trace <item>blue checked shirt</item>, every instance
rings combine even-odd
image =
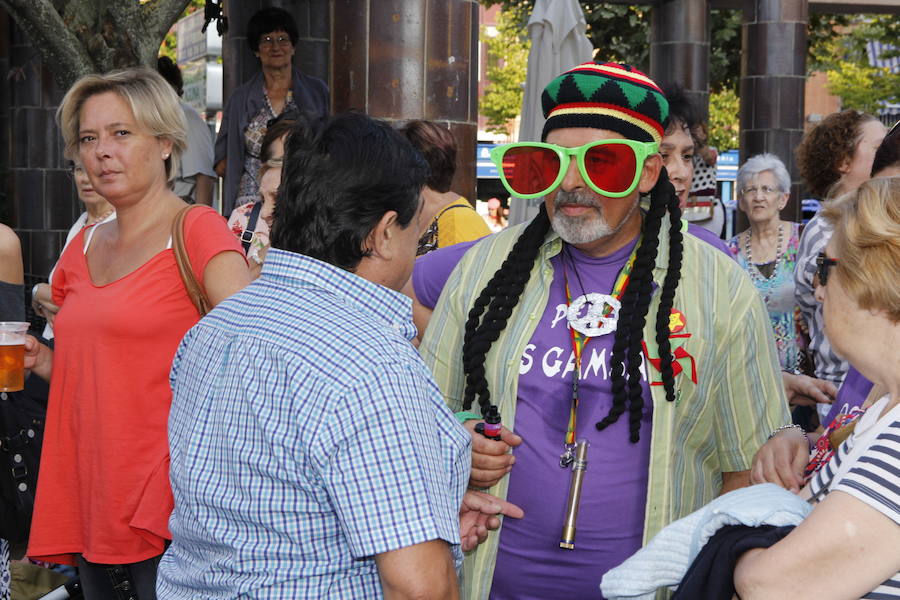
[[[410,301],[402,295],[321,261],[271,248],[258,281],[221,304],[187,334],[176,353],[171,374],[173,401],[170,415],[171,481],[176,505],[169,524],[174,539],[159,565],[157,589],[160,599],[250,598],[283,599],[382,598],[382,591],[374,559],[377,554],[436,539],[447,541],[460,568],[458,513],[468,477],[471,439],[448,410],[432,376],[409,341],[415,334]]]

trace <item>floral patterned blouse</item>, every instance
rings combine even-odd
[[[261,217],[257,219],[247,255],[248,260],[252,260],[258,264],[262,264],[263,260],[260,256],[260,251],[268,247],[270,242],[269,241],[270,228],[266,220]],[[234,209],[228,221],[228,225],[231,230],[239,239],[248,225],[250,214],[255,203],[249,202]]]
[[[259,172],[262,165],[260,158],[262,142],[267,130],[269,121],[278,116],[272,107],[269,97],[265,93],[265,104],[259,112],[248,124],[244,132],[245,144],[245,155],[244,170],[238,188],[238,196],[235,202],[236,207],[248,202],[253,202],[258,198],[259,182]],[[284,106],[280,114],[292,111],[297,112],[297,105],[295,104],[292,90],[288,90]]]
[[[796,266],[799,243],[799,224],[792,223],[785,251],[777,262],[770,276],[766,277],[760,268],[772,263],[749,263],[742,247],[743,239],[740,234],[728,240],[728,247],[741,267],[748,272],[756,288],[767,306],[782,369],[791,372],[796,371],[800,365],[801,338],[799,332],[799,310],[796,304],[794,293],[794,271]]]

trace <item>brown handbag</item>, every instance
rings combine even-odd
[[[201,317],[207,314],[211,310],[212,306],[202,286],[195,277],[184,241],[184,221],[188,212],[198,205],[188,205],[178,212],[175,218],[172,228],[172,248],[182,281],[192,303],[198,311]]]

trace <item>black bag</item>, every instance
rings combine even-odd
[[[25,390],[18,392],[0,392],[0,536],[15,544],[27,541],[31,523],[47,407],[48,385],[36,375],[26,379]]]

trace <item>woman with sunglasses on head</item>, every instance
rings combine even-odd
[[[296,23],[291,14],[281,8],[269,7],[256,12],[248,22],[246,36],[247,43],[260,62],[261,70],[232,93],[225,107],[221,125],[215,146],[215,170],[225,181],[223,195],[223,213],[227,215],[236,207],[256,200],[259,188],[261,146],[269,121],[285,113],[300,113],[315,119],[328,115],[330,104],[328,87],[322,80],[302,73],[293,65],[293,58],[299,35]]]
[[[115,208],[102,197],[95,192],[90,180],[81,164],[76,161],[71,170],[78,198],[84,204],[85,210],[73,224],[68,233],[61,254],[72,240],[82,229],[107,222],[116,218]],[[52,325],[59,308],[53,301],[51,283],[38,283],[32,289],[32,307],[36,314],[46,319],[47,323],[42,336],[47,339],[53,339]],[[48,281],[52,281],[55,265],[48,277]]]
[[[872,179],[826,208],[823,215],[835,230],[817,261],[816,299],[822,304],[825,322],[834,350],[879,387],[878,400],[858,419],[850,436],[840,444],[831,460],[813,476],[800,495],[815,503],[815,508],[796,529],[771,548],[749,550],[738,559],[734,577],[737,594],[744,600],[797,597],[827,599],[900,598],[900,406],[900,289],[895,278],[900,269],[900,177]]]
[[[457,144],[455,138],[449,128],[432,121],[414,120],[407,123],[399,130],[428,163],[430,173],[422,192],[425,202],[422,219],[429,224],[419,241],[417,255],[424,255],[436,249],[478,239],[490,233],[482,218],[478,215],[467,200],[452,190],[451,186],[456,170]]]

